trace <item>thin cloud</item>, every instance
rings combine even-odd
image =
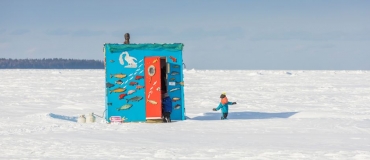
[[[0,29],[0,34],[2,34],[6,32],[6,29]]]
[[[16,29],[18,30],[13,30],[11,33],[11,35],[23,35],[29,33],[30,31],[26,29]]]
[[[252,41],[273,41],[288,40],[292,40],[313,41],[337,41],[356,40],[368,40],[370,39],[368,35],[370,35],[370,32],[358,32],[350,33],[339,31],[332,31],[321,33],[317,33],[305,31],[292,31],[288,32],[281,32],[265,33],[261,33],[257,35],[252,36],[250,39]]]
[[[54,29],[56,30],[52,30],[45,33],[48,35],[61,36],[70,35],[76,37],[80,37],[93,36],[97,36],[101,35],[106,34],[105,31],[97,31],[86,29],[73,30],[61,29]]]
[[[46,32],[46,34],[51,35],[59,36],[68,35],[72,32],[65,29],[56,29],[54,30],[53,30]]]
[[[35,48],[30,48],[26,50],[26,54],[27,53],[31,54],[36,52],[37,50],[37,48],[33,47]]]
[[[244,34],[245,36],[244,30],[240,28],[224,28],[215,30],[211,30],[200,28],[190,28],[181,32],[176,36],[180,37],[184,37],[186,39],[191,39],[195,40],[207,38],[222,38],[230,40],[241,39],[245,37]]]
[[[87,29],[79,29],[81,30],[74,31],[72,32],[72,36],[80,37],[80,36],[84,37],[89,36],[97,36],[102,35],[107,33],[104,31],[95,31]]]
[[[4,43],[0,43],[0,49],[4,49],[9,47],[10,45],[10,44],[6,42]]]
[[[166,28],[151,28],[141,27],[143,28],[129,29],[125,31],[115,31],[111,32],[112,35],[116,37],[123,37],[125,33],[130,33],[130,35],[137,37],[168,37],[178,37],[175,39],[190,40],[197,40],[211,38],[222,38],[230,40],[240,39],[245,37],[244,30],[240,28],[237,27],[233,28],[223,28],[214,30],[210,30],[201,28],[190,28],[183,30],[179,32],[175,32],[170,29]]]
[[[112,35],[116,37],[124,37],[125,32],[126,33],[130,33],[130,35],[132,35],[136,37],[140,37],[142,36],[146,37],[151,36],[162,36],[160,37],[169,36],[173,34],[173,33],[170,29],[166,28],[147,28],[146,27],[142,28],[128,29],[124,31],[122,30],[118,30],[111,32],[111,36]]]

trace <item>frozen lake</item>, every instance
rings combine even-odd
[[[105,87],[104,70],[0,70],[0,159],[157,159],[311,159],[370,159],[370,71],[320,71],[224,70],[184,70],[186,116],[190,119],[169,124],[159,123],[140,123],[106,124],[103,119],[97,117],[97,123],[89,124],[76,123],[78,115],[92,112],[103,116]],[[229,120],[220,121],[220,111],[215,112],[211,109],[218,106],[221,92],[226,92],[229,100],[239,103],[229,107]]]

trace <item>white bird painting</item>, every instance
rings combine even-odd
[[[123,62],[125,61],[129,64],[124,67],[126,68],[137,68],[137,64],[138,63],[134,62],[138,60],[134,57],[131,57],[127,51],[124,51],[124,53],[123,51],[119,57],[119,61],[121,65],[122,65],[126,64]],[[125,55],[124,59],[123,60],[123,55]]]
[[[121,53],[119,57],[119,61],[121,65],[124,65],[123,55],[124,53],[125,52]]]

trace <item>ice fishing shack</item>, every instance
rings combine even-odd
[[[182,51],[183,47],[183,43],[161,44],[104,44],[105,64],[105,77],[106,83],[105,90],[105,107],[106,111],[105,118],[108,122],[145,122],[149,120],[159,120],[162,116],[161,106],[162,98],[162,93],[167,92],[172,100],[173,110],[171,117],[172,120],[185,120],[183,66]]]

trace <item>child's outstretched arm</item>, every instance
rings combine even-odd
[[[236,104],[236,102],[228,102],[228,105],[232,105]]]
[[[222,108],[223,106],[221,102],[217,108],[213,108],[213,111],[216,111]]]

